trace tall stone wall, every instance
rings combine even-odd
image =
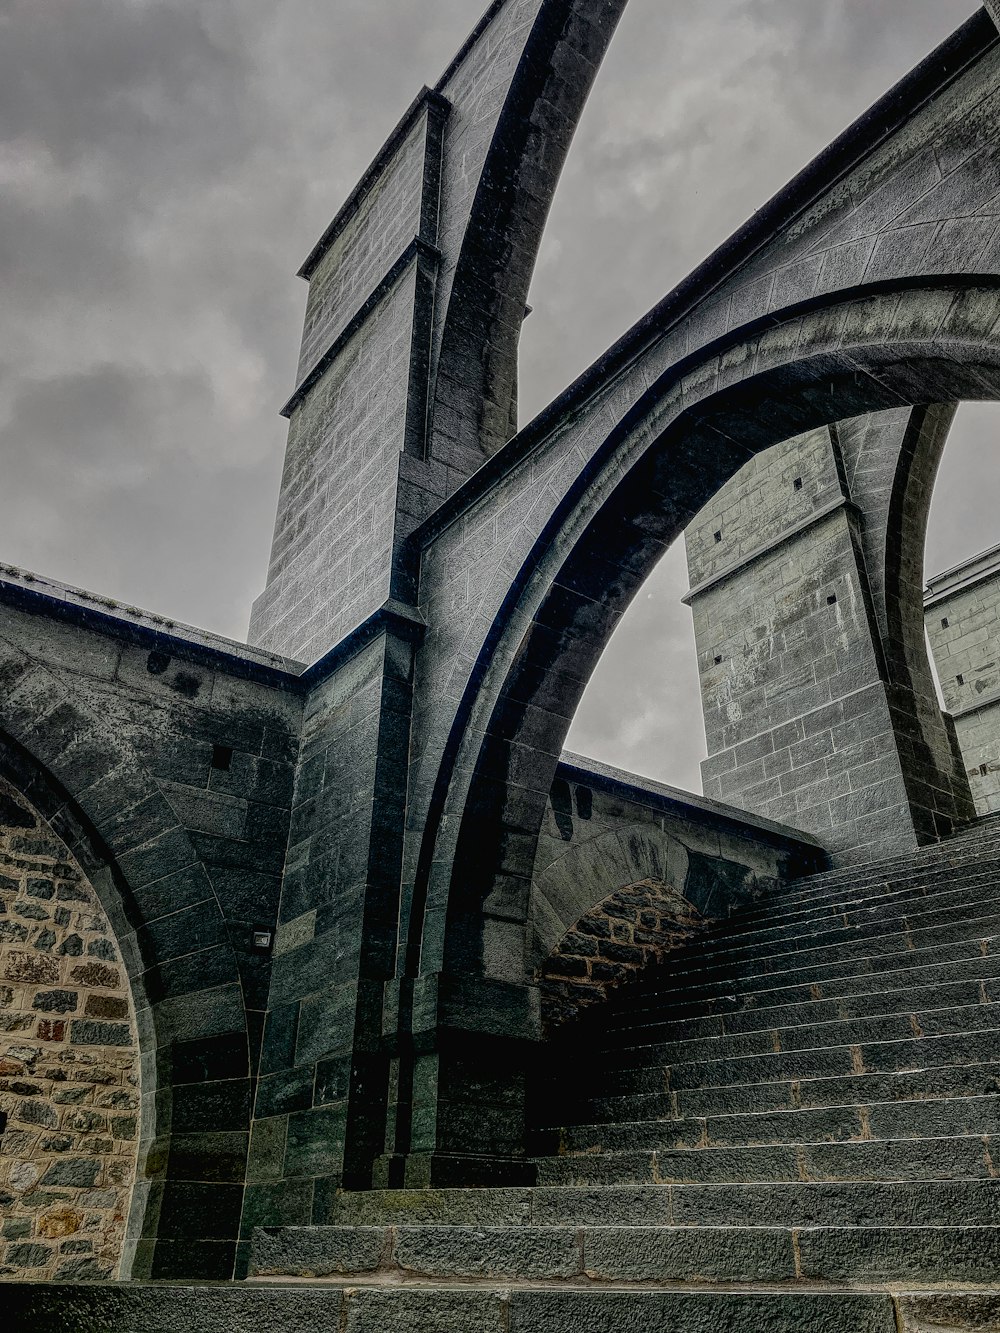
[[[926,631],[937,669],[944,704],[953,719],[957,742],[979,815],[1000,811],[1000,550],[994,549],[978,555],[954,569],[930,579],[925,604]]]
[[[119,1276],[137,1157],[140,1080],[138,1041],[130,994],[112,927],[89,881],[68,848],[33,807],[8,784],[0,781],[0,1155],[0,1277],[76,1280]]]
[[[908,802],[875,643],[866,585],[829,430],[825,429],[777,445],[746,465],[702,511],[686,533],[691,593],[708,748],[703,770],[705,794],[805,830],[825,840],[832,850],[885,849],[887,837],[912,846],[912,834],[897,814]]]
[[[952,410],[933,408],[873,413],[779,443],[748,462],[704,507],[686,532],[693,615],[708,749],[702,771],[706,794],[819,836],[834,854],[857,861],[941,836],[973,813],[971,800],[934,693],[921,632],[919,576],[927,503]]]
[[[65,840],[107,912],[135,1000],[142,1066],[141,1167],[129,1224],[130,1272],[134,1278],[175,1276],[232,1277],[237,1261],[253,1094],[271,970],[270,937],[275,927],[303,697],[280,662],[210,637],[182,639],[142,615],[111,617],[96,599],[37,579],[17,584],[2,579],[0,774],[28,798]],[[80,1000],[75,1011],[47,1016],[65,1022],[68,1042],[82,1022],[99,1021]],[[66,988],[69,963],[57,979],[38,982],[44,991]],[[72,965],[120,964],[83,955]]]
[[[626,0],[494,0],[434,90],[423,88],[299,271],[310,285],[296,386],[284,410],[291,424],[266,588],[253,606],[251,641],[312,664],[388,600],[416,600],[416,571],[408,540],[416,528],[517,430],[517,349],[531,277],[547,211],[579,114]]]

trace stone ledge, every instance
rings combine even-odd
[[[664,808],[672,813],[701,822],[719,821],[738,832],[745,829],[770,841],[806,849],[811,853],[825,853],[822,843],[807,833],[715,800],[661,783],[564,750],[557,768],[557,776],[576,783],[587,784],[618,792],[629,798]]]
[[[832,514],[842,510],[860,516],[857,507],[844,497],[838,497],[815,511],[802,520],[783,531],[779,535],[756,547],[693,587],[679,599],[684,604],[690,606],[694,599],[709,591],[819,524]]]
[[[439,249],[416,236],[408,244],[337,335],[328,348],[302,378],[289,399],[280,410],[280,415],[288,419],[334,362],[344,348],[360,331],[417,260],[422,258],[436,265],[440,262],[441,255]]]
[[[0,565],[0,600],[33,612],[49,613],[80,623],[86,627],[146,641],[153,641],[166,648],[174,646],[181,651],[195,649],[202,655],[209,654],[224,665],[241,668],[241,672],[294,678],[305,669],[304,665],[289,658],[197,628],[158,614],[12,566]]]

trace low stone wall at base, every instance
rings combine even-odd
[[[635,977],[641,970],[692,939],[708,922],[723,918],[793,877],[824,867],[824,849],[806,835],[724,805],[567,754],[556,772],[536,857],[532,887],[530,950],[533,972],[542,994],[543,1023],[550,1031],[606,997],[609,990]]]

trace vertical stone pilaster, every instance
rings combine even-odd
[[[385,993],[396,968],[400,873],[416,624],[402,619],[359,646],[315,684],[307,703],[296,785],[251,1143],[250,1173],[243,1227],[245,1236],[257,1225],[322,1222],[330,1193],[345,1183],[358,1187],[371,1184],[373,1159],[383,1150],[390,1062],[383,1036]]]

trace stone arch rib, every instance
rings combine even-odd
[[[447,239],[442,243],[446,261],[439,279],[438,299],[445,313],[437,334],[432,405],[431,450],[459,451],[470,468],[504,444],[516,431],[517,350],[529,286],[549,209],[578,120],[627,0],[544,0],[538,10],[509,88],[482,169],[454,268],[449,269]],[[437,89],[448,94],[448,74]]]
[[[505,877],[524,882],[525,869],[509,852],[519,834],[530,844],[571,715],[614,624],[661,554],[710,495],[755,452],[813,427],[871,411],[954,399],[1000,397],[996,338],[997,278],[960,276],[846,291],[824,302],[810,301],[747,326],[671,369],[624,418],[569,487],[514,579],[471,675],[438,777],[427,838],[436,840],[438,821],[447,812],[447,828],[460,827],[448,900],[447,955],[450,966],[482,965],[482,904]],[[743,343],[746,375],[720,388],[719,354]],[[451,853],[429,841],[423,846],[422,876],[447,862]],[[513,769],[530,752],[540,759],[530,789],[517,784]],[[415,918],[410,943],[410,966],[418,965],[421,929]],[[452,784],[453,775],[473,772],[473,779]],[[570,554],[554,562],[556,550]]]

